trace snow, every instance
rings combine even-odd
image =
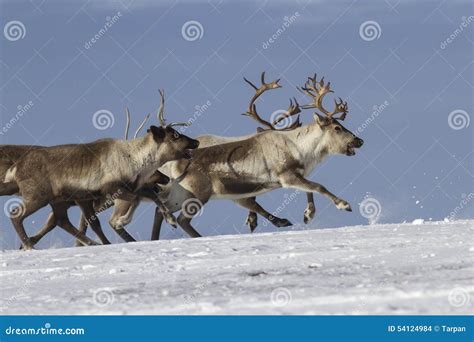
[[[216,236],[206,238],[142,242],[105,246],[24,251],[6,251],[0,254],[0,314],[467,314],[473,312],[474,292],[474,251],[473,244],[474,220],[449,222],[425,222],[417,224],[391,224],[322,229],[292,231],[258,234]]]

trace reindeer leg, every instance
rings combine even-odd
[[[88,226],[88,223],[83,213],[81,213],[80,218],[78,231],[86,235],[87,230]],[[80,241],[76,239],[75,245],[76,247],[80,247],[84,246]]]
[[[189,215],[185,216],[183,212],[181,212],[177,220],[178,223],[185,232],[192,238],[201,237],[201,235],[192,227],[191,223],[192,217],[188,217]]]
[[[249,227],[252,233],[255,230],[258,225],[258,220],[257,213],[253,211],[249,211],[249,213],[246,220],[246,223]]]
[[[128,202],[128,206],[126,208],[126,212],[121,211],[120,205],[115,205],[113,213],[109,220],[109,224],[120,237],[126,242],[135,242],[136,240],[126,231],[124,227],[130,222],[133,216],[134,212],[138,206],[140,202],[139,200],[133,200],[135,201]],[[127,203],[126,201],[122,203]]]
[[[51,212],[48,216],[47,220],[45,224],[34,236],[30,237],[30,241],[33,246],[39,242],[43,237],[56,227],[56,219],[53,212]],[[23,245],[21,245],[19,250],[23,249]]]
[[[11,220],[14,227],[22,243],[23,250],[29,250],[33,249],[33,245],[26,233],[23,223],[24,219],[31,215],[46,205],[48,203],[45,201],[37,200],[33,200],[29,201],[24,199],[23,201],[23,205],[19,207],[20,212],[16,212],[11,214]]]
[[[95,213],[92,201],[80,201],[82,202],[77,202],[83,212],[81,216],[85,216],[85,220],[90,224],[93,230],[99,238],[102,244],[110,244],[110,242],[104,234],[99,220]],[[85,235],[85,230],[81,232],[80,229],[81,234]]]
[[[155,209],[155,213],[153,227],[151,236],[151,240],[159,240],[160,233],[161,229],[161,227],[164,217],[161,211],[157,206]]]
[[[312,192],[308,192],[306,193],[307,197],[307,206],[304,212],[304,223],[307,224],[313,219],[316,211],[314,201],[314,197]]]
[[[286,173],[281,176],[280,181],[283,188],[291,188],[307,192],[316,192],[320,193],[324,195],[333,201],[337,208],[341,210],[352,211],[352,210],[348,202],[340,198],[333,194],[329,191],[322,185],[318,183],[310,181],[298,174],[292,173]]]
[[[77,230],[72,224],[69,219],[67,215],[67,210],[70,206],[63,203],[54,203],[56,204],[51,204],[52,208],[57,220],[57,225],[59,226],[67,232],[75,237],[85,245],[91,246],[92,245],[98,245],[98,243],[89,238],[85,235]]]
[[[156,205],[162,213],[166,221],[171,225],[176,228],[177,227],[177,223],[176,219],[170,212],[159,198],[158,195],[153,189],[149,188],[143,188],[136,192],[136,193],[141,196],[149,199],[155,202]]]
[[[256,202],[255,197],[246,198],[233,201],[241,206],[257,213],[264,217],[277,227],[283,227],[290,226],[293,224],[289,220],[277,217],[273,215],[268,212]]]

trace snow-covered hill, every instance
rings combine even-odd
[[[474,221],[458,221],[416,224],[357,226],[334,229],[312,230],[246,235],[119,244],[107,246],[41,250],[28,252],[8,251],[1,254],[0,282],[0,314],[353,314],[464,314],[473,312],[474,292]]]

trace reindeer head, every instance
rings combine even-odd
[[[182,123],[176,123],[166,124],[164,117],[164,92],[160,90],[161,101],[157,116],[161,125],[160,127],[152,126],[146,131],[152,136],[154,141],[158,144],[158,152],[163,162],[181,159],[191,159],[191,150],[196,149],[199,145],[200,142],[176,131],[172,126],[187,125]]]
[[[329,111],[323,107],[323,99],[326,94],[334,92],[330,87],[330,82],[324,83],[324,77],[318,82],[315,75],[309,78],[303,87],[299,88],[299,90],[313,99],[313,103],[300,107],[304,109],[318,109],[323,115],[315,113],[314,118],[323,133],[322,142],[327,148],[329,153],[344,154],[348,156],[355,155],[355,148],[360,148],[364,142],[354,134],[345,128],[340,122],[344,120],[348,112],[348,104],[340,98],[334,101],[335,105],[333,110]],[[337,117],[335,117],[336,114],[341,114]]]

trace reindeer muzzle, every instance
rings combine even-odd
[[[362,145],[364,144],[364,141],[361,139],[357,137],[354,140],[353,144],[355,148],[359,148],[363,146]]]
[[[363,144],[365,142],[361,139],[357,137],[356,137],[347,145],[346,150],[346,154],[347,156],[351,156],[355,155],[355,150],[356,148],[360,148]]]

